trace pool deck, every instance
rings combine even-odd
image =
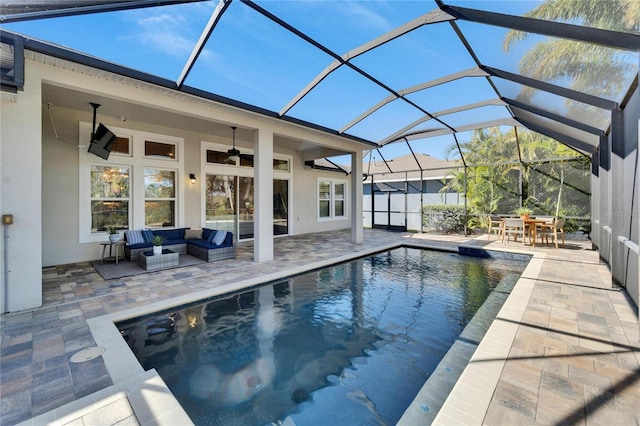
[[[112,323],[159,307],[180,304],[206,296],[247,286],[402,244],[456,251],[459,244],[488,249],[531,253],[535,255],[433,422],[440,425],[557,424],[581,424],[640,425],[640,329],[637,309],[624,290],[612,285],[610,272],[587,241],[567,241],[566,248],[534,247],[501,243],[485,235],[474,238],[364,230],[364,243],[355,245],[350,242],[350,230],[275,239],[273,262],[253,263],[253,244],[241,243],[235,260],[196,265],[105,281],[89,263],[43,268],[43,308],[2,315],[0,326],[0,424],[121,425],[154,424],[185,424],[189,420],[154,371],[144,372],[127,351]],[[426,425],[433,414],[419,396],[400,423]]]

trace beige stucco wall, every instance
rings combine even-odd
[[[0,309],[3,313],[7,305],[9,311],[17,311],[42,305],[42,264],[41,260],[42,244],[41,171],[41,94],[39,80],[36,70],[27,67],[25,71],[25,88],[15,97],[3,95],[0,105],[0,180],[1,184],[0,199],[0,209],[2,214],[14,214],[14,224],[2,230],[3,242],[6,235],[4,230],[8,230],[7,250],[8,264],[2,263],[2,297]],[[0,244],[1,255],[0,259],[4,259],[5,253],[4,244]],[[5,304],[5,286],[8,287],[8,305]]]
[[[42,165],[42,222],[44,226],[42,233],[42,265],[47,266],[99,259],[101,247],[97,242],[81,243],[79,233],[79,157],[78,144],[86,145],[86,141],[79,141],[78,122],[92,122],[92,112],[89,104],[84,112],[53,105],[51,109],[55,125],[55,133],[44,99],[37,99],[43,111],[38,121],[42,124],[42,150],[45,161]],[[184,138],[184,215],[178,217],[178,226],[204,225],[201,196],[201,145],[202,141],[230,143],[230,140],[217,138],[210,135],[130,120],[123,122],[116,117],[103,116],[98,108],[98,121],[108,126],[154,133]],[[349,194],[351,190],[350,178],[343,174],[304,169],[304,160],[295,147],[287,148],[278,147],[274,150],[276,154],[292,155],[292,193],[290,211],[290,234],[297,234],[351,228],[350,214],[345,220],[322,222],[317,221],[317,181],[319,176],[342,179],[346,180]],[[29,63],[28,67],[37,69],[46,77],[49,84],[74,87],[104,96],[126,95],[145,99],[146,103],[165,109],[188,110],[194,114],[227,120],[246,126],[265,126],[264,121],[248,119],[245,114],[231,115],[225,109],[218,118],[216,110],[201,111],[206,107],[199,105],[200,111],[191,104],[182,104],[174,99],[154,93],[136,93],[136,89],[127,88],[120,84],[103,80],[91,79],[73,72],[37,63]],[[278,133],[314,142],[314,138],[328,146],[339,146],[339,142],[326,135],[320,135],[295,127],[274,126]],[[252,141],[238,139],[238,147],[252,148]],[[190,172],[199,176],[195,185],[191,185],[186,178]]]

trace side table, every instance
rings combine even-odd
[[[105,260],[110,261],[115,260],[115,263],[118,264],[119,258],[125,255],[120,256],[121,251],[121,247],[124,247],[124,241],[120,241],[114,242],[106,241],[108,242],[99,242],[102,246],[101,265]],[[107,247],[109,247],[108,257],[105,257]],[[115,247],[115,256],[112,251]]]

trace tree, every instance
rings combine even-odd
[[[466,173],[460,169],[453,171],[442,192],[450,190],[464,193],[466,180],[467,208],[472,217],[478,218],[492,213],[509,214],[522,204],[532,208],[536,214],[560,216],[587,216],[589,212],[589,159],[577,153],[572,149],[552,139],[531,131],[523,130],[518,131],[517,138],[514,128],[504,133],[498,127],[486,129],[476,130],[469,141],[459,143],[468,167]],[[469,226],[473,227],[485,225],[475,219],[470,222]],[[454,144],[449,150],[450,154],[457,152],[457,148]],[[491,164],[487,164],[487,159],[491,159]]]
[[[524,54],[519,64],[520,73],[538,80],[549,82],[570,82],[569,87],[578,91],[618,101],[620,96],[627,88],[629,81],[637,72],[637,54],[588,43],[556,38],[550,38],[545,41],[537,43]],[[524,15],[524,16],[546,20],[557,21],[615,31],[637,33],[640,29],[640,0],[548,0]],[[568,103],[569,115],[590,119],[605,112],[570,101]],[[505,51],[511,51],[515,45],[527,37],[527,33],[513,30],[506,35],[504,42]],[[520,100],[527,101],[533,96],[534,88],[524,88],[518,96]]]

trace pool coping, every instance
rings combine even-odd
[[[454,244],[455,249],[422,242],[404,240],[301,266],[241,281],[233,281],[214,288],[199,291],[143,306],[88,319],[87,324],[97,346],[104,349],[102,358],[114,385],[29,420],[23,424],[67,424],[93,410],[98,410],[118,399],[127,398],[135,416],[141,425],[150,424],[158,425],[193,424],[182,407],[155,370],[144,370],[114,324],[124,321],[221,295],[234,292],[357,258],[401,247],[407,247],[459,253],[459,247],[467,244]],[[487,250],[529,255],[533,256],[525,271],[529,285],[520,278],[460,377],[436,418],[442,424],[456,422],[481,424],[496,386],[518,325],[512,325],[508,343],[495,325],[499,318],[521,318],[534,283],[541,267],[544,254],[509,249],[495,250]],[[472,363],[488,359],[503,358],[499,368],[492,363],[492,374],[476,373],[480,365]],[[401,419],[402,423],[408,412],[421,412],[420,407],[419,393]],[[473,401],[475,415],[471,418],[467,415],[469,401]],[[517,309],[506,309],[513,300],[519,301]],[[470,390],[478,392],[483,398],[469,397]],[[485,343],[496,340],[501,342],[499,354],[495,348],[496,343]],[[536,260],[535,276],[531,274],[535,269],[529,269]],[[501,328],[510,324],[506,321]]]

